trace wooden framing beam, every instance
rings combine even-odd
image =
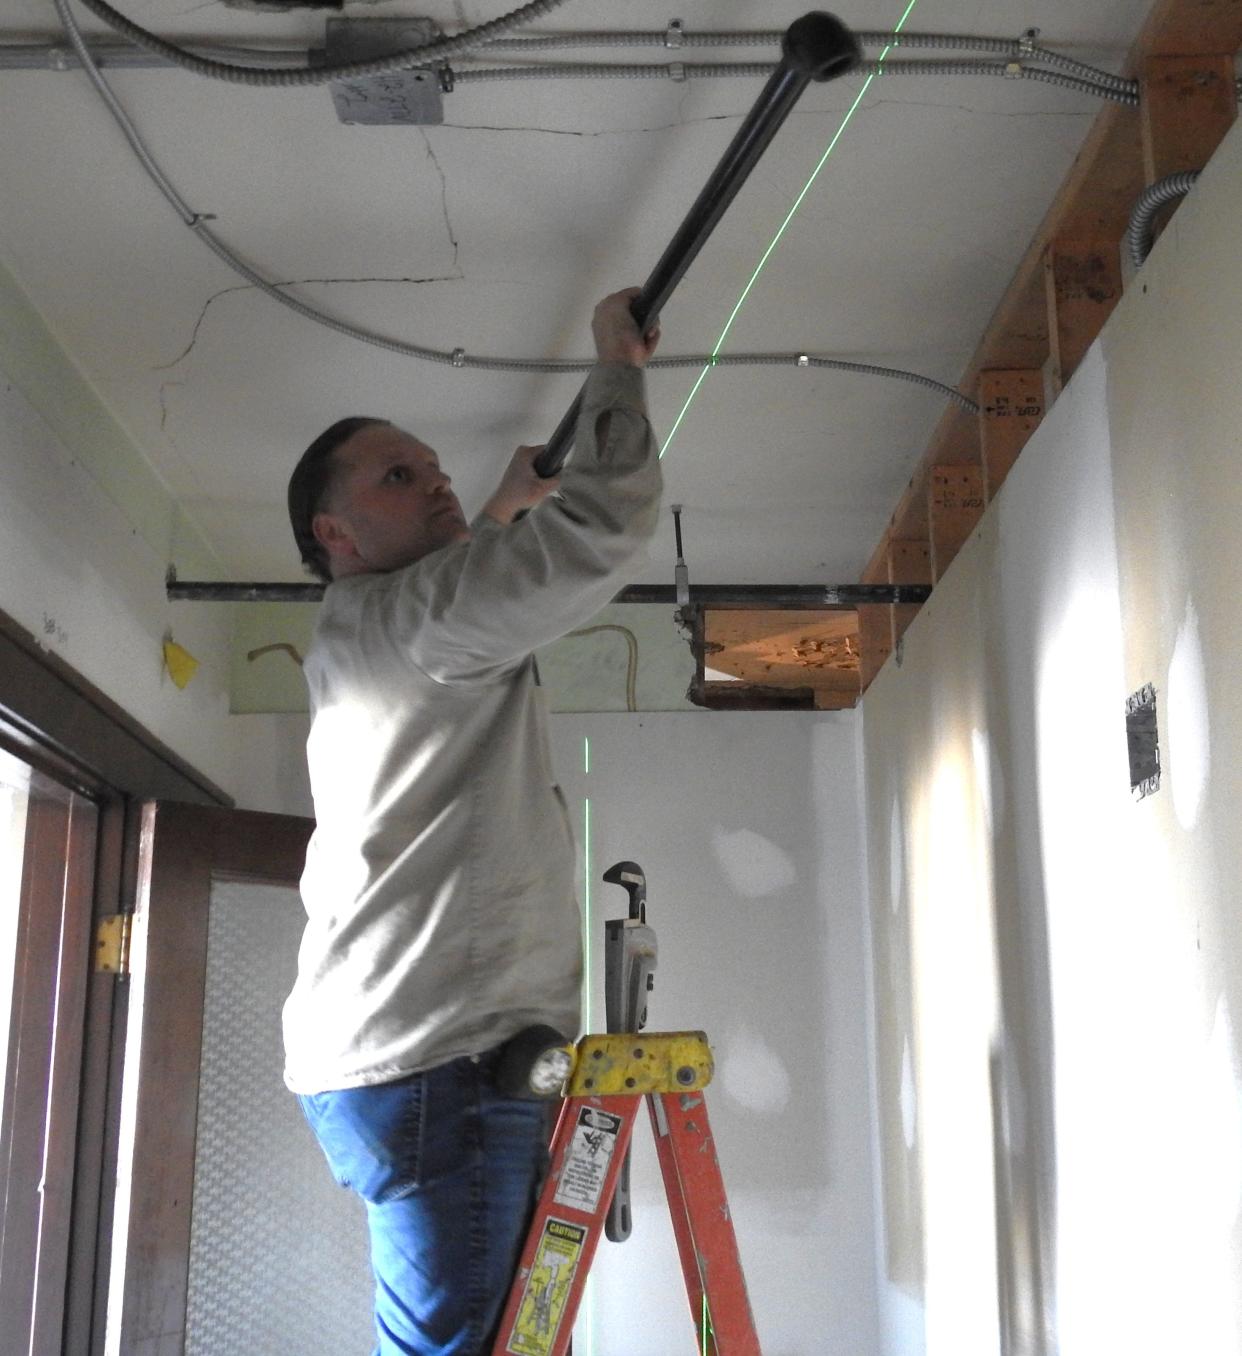
[[[1078,240],[1057,237],[1048,244],[1044,259],[1045,296],[1048,313],[1049,354],[1047,364],[1047,390],[1054,399],[1063,389],[1121,297],[1122,287],[1120,258],[1115,237]]]
[[[952,464],[931,467],[929,474],[930,563],[933,583],[938,582],[970,535],[984,511],[983,471],[980,465]]]
[[[861,687],[865,689],[880,670],[893,648],[892,606],[865,605],[858,609]]]
[[[932,569],[930,541],[895,541],[889,543],[887,558],[889,582],[904,582],[930,584],[934,582]],[[920,604],[902,604],[891,607],[894,648],[920,609]]]
[[[1024,446],[1043,418],[1045,405],[1043,373],[1032,369],[989,369],[981,372],[979,384],[979,419],[985,501],[989,503],[995,497]]]
[[[816,704],[828,710],[854,706],[861,692],[860,673],[861,664],[858,614],[851,610],[703,609],[703,653],[705,666],[730,675],[742,683],[764,688],[813,690]]]
[[[1172,173],[1200,169],[1209,159],[1238,114],[1233,53],[1209,52],[1197,55],[1150,57],[1145,63],[1140,77],[1141,99],[1140,110],[1145,178],[1150,184]]]
[[[1151,181],[1178,170],[1202,168],[1238,113],[1232,61],[1242,43],[1242,0],[1157,0],[1126,59],[1122,72],[1140,80],[1141,108],[1111,102],[1101,110],[989,322],[958,385],[982,406],[977,420],[954,405],[941,418],[860,578],[865,582],[918,582],[888,575],[890,560],[911,561],[893,546],[928,548],[933,582],[939,579],[958,548],[974,496],[972,477],[960,468],[976,467],[984,502],[995,495],[1025,442],[1097,334],[1121,295],[1120,247],[1136,200]],[[1024,400],[1022,417],[998,413],[1001,393],[1011,402]],[[886,609],[894,642],[909,621],[911,608],[899,622],[894,609]],[[864,647],[863,688],[878,671]]]

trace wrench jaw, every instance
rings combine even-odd
[[[628,917],[605,922],[605,1009],[607,1032],[612,1033],[637,1033],[645,1027],[648,1014],[648,995],[653,989],[658,956],[656,932],[646,923],[646,882],[644,872],[635,862],[618,862],[604,874],[603,880],[626,888],[629,898]],[[624,1242],[631,1234],[630,1187],[630,1159],[627,1151],[605,1225],[606,1234],[611,1242]]]
[[[605,881],[623,886],[628,896],[628,918],[605,921],[605,983],[606,1025],[609,1033],[641,1031],[647,1021],[647,996],[654,987],[654,975],[658,959],[658,947],[655,931],[646,924],[646,879],[642,869],[635,862],[623,861],[613,865],[602,875]]]

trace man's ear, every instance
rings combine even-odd
[[[344,520],[336,515],[324,512],[314,514],[311,522],[312,532],[316,540],[332,557],[352,557],[357,554],[352,533]]]

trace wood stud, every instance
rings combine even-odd
[[[1238,103],[1232,54],[1222,53],[1209,55],[1152,57],[1145,63],[1140,79],[1144,174],[1149,184],[1174,173],[1202,169],[1236,119]]]
[[[996,495],[1024,446],[1043,418],[1045,406],[1043,375],[1040,371],[1025,370],[988,370],[981,373],[978,398],[985,500],[989,503]]]
[[[997,308],[958,387],[976,391],[981,413],[973,420],[954,405],[945,411],[862,576],[863,582],[920,582],[918,563],[925,560],[928,583],[938,580],[1007,476],[1021,450],[1107,320],[1122,293],[1121,244],[1131,211],[1144,186],[1175,172],[1202,169],[1237,116],[1234,58],[1242,42],[1242,0],[1155,0],[1123,70],[1141,81],[1140,109],[1110,103],[1102,109]],[[865,689],[918,608],[875,609],[891,623],[888,643],[879,624],[863,623],[863,685]],[[964,440],[967,422],[979,440],[978,453]]]
[[[981,466],[964,464],[934,466],[929,474],[928,497],[930,535],[930,558],[933,583],[939,581],[973,530],[984,510],[983,474]]]
[[[926,540],[895,540],[888,543],[887,558],[889,582],[924,584],[933,584],[930,542]],[[903,604],[891,607],[893,635],[893,646],[897,643],[920,610],[920,605]]]
[[[1048,315],[1049,345],[1049,394],[1054,398],[1063,389],[1119,300],[1122,292],[1120,257],[1116,240],[1081,240],[1055,239],[1049,245],[1044,259],[1045,293]]]
[[[896,609],[887,605],[865,605],[858,608],[861,688],[865,691],[893,650],[893,626],[892,615]]]

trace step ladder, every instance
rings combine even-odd
[[[604,879],[624,886],[630,893],[630,918],[607,923],[605,981],[609,1027],[609,1034],[584,1036],[577,1045],[552,1143],[550,1170],[537,1204],[491,1356],[567,1356],[577,1312],[602,1233],[619,1242],[629,1235],[628,1150],[645,1101],[669,1207],[699,1356],[761,1356],[704,1095],[713,1073],[712,1054],[704,1032],[645,1033],[646,996],[652,987],[656,956],[655,937],[645,918],[645,877],[635,863],[623,861],[604,874]]]

